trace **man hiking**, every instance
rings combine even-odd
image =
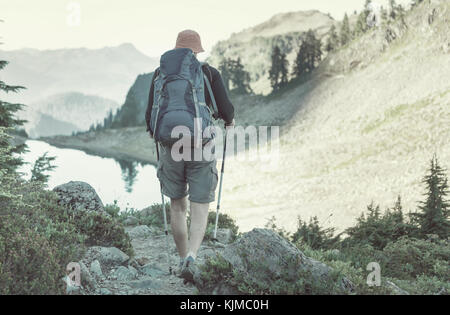
[[[148,106],[146,113],[147,130],[159,145],[159,157],[157,175],[161,184],[162,193],[171,199],[170,214],[171,227],[174,239],[180,258],[180,276],[189,281],[193,281],[195,259],[204,237],[207,225],[209,204],[215,200],[215,192],[218,181],[216,159],[192,159],[190,155],[185,159],[175,158],[172,152],[175,141],[180,140],[173,137],[173,131],[175,127],[186,127],[194,136],[194,141],[202,147],[214,146],[214,136],[204,136],[206,127],[210,127],[212,123],[211,116],[224,119],[226,128],[234,126],[234,108],[228,96],[221,76],[218,70],[204,63],[199,63],[196,57],[198,53],[204,52],[199,34],[191,30],[185,30],[178,34],[175,49],[166,52],[161,58],[160,67],[156,69],[151,83]],[[190,225],[189,234],[186,220],[187,196],[190,202]],[[211,111],[212,106],[216,107],[217,112],[212,115]],[[189,140],[189,144],[194,148],[194,144]]]

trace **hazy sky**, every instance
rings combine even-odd
[[[0,0],[0,19],[5,20],[0,25],[0,35],[4,44],[0,48],[7,50],[23,48],[53,49],[75,47],[97,48],[107,46],[115,46],[125,42],[133,43],[138,49],[150,56],[157,56],[169,49],[173,48],[176,36],[179,31],[188,28],[197,30],[201,34],[205,50],[209,50],[219,40],[226,39],[233,33],[265,21],[276,13],[314,9],[329,13],[336,19],[342,19],[344,12],[361,11],[366,0],[221,0],[109,0]],[[373,0],[382,3],[387,0]]]

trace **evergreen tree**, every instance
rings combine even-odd
[[[397,15],[397,5],[395,1],[396,0],[389,0],[389,11],[390,9],[389,16],[390,18],[395,19]]]
[[[294,63],[294,67],[292,75],[297,78],[301,77],[303,74],[307,72],[307,45],[305,41],[304,40],[301,44]]]
[[[333,24],[330,29],[328,38],[325,46],[325,50],[328,52],[332,51],[338,48],[339,46],[339,39],[338,34],[337,34],[335,25]]]
[[[280,61],[279,59],[280,67],[280,88],[282,88],[286,86],[288,82],[288,72],[289,64],[286,58],[286,54],[284,53],[283,52],[280,56]]]
[[[269,78],[271,86],[274,91],[278,90],[280,87],[280,83],[279,83],[281,75],[281,68],[280,64],[281,54],[280,48],[278,46],[274,46],[272,51],[271,60],[271,68],[269,71]]]
[[[16,118],[15,114],[24,108],[24,104],[11,103],[0,100],[0,128],[6,133],[10,134],[19,127],[24,125],[23,124],[27,121]],[[0,165],[0,167],[4,169],[5,173],[14,173],[23,163],[22,159],[19,155],[26,151],[26,145],[23,144],[12,147],[6,137],[4,140],[0,141],[0,149],[4,154],[8,155],[8,163],[6,164]],[[0,92],[11,93],[16,93],[25,88],[21,86],[11,86],[0,80]],[[4,69],[9,62],[0,60],[0,71]]]
[[[322,44],[320,40],[321,39],[316,38],[315,33],[311,30],[309,30],[306,35],[307,40],[309,44],[308,54],[309,56],[308,60],[309,62],[309,72],[311,72],[320,62],[322,58]]]
[[[380,12],[381,23],[384,27],[388,22],[388,14],[386,9],[382,6],[381,7]]]
[[[37,181],[46,184],[48,181],[49,177],[50,176],[44,173],[54,170],[57,167],[51,164],[57,158],[55,157],[50,157],[48,156],[48,152],[46,152],[36,160],[32,169],[31,174],[31,181]]]
[[[250,85],[250,74],[245,70],[240,58],[236,60],[226,58],[221,61],[219,68],[221,72],[222,78],[227,91],[232,91],[237,94],[248,94],[252,92]]]
[[[411,4],[413,7],[418,5],[424,1],[422,0],[412,0],[412,4]]]
[[[346,45],[351,39],[351,33],[348,16],[347,13],[346,13],[343,20],[340,32],[340,39],[341,45]]]
[[[236,59],[238,60],[231,60],[231,81],[234,87],[233,91],[238,94],[248,94],[252,92],[250,85],[250,74],[246,71],[245,70],[240,58]]]
[[[225,87],[228,93],[230,90],[231,75],[230,71],[231,67],[231,59],[227,58],[223,58],[219,65],[219,70],[221,74],[222,78],[224,82]]]
[[[313,216],[310,220],[309,224],[298,217],[298,223],[297,230],[292,236],[292,242],[296,243],[300,242],[301,243],[306,244],[313,249],[329,249],[338,243],[340,236],[333,236],[336,229],[332,228],[324,228],[320,226],[317,216]]]
[[[405,16],[406,14],[405,10],[402,5],[398,5],[397,10],[397,16],[398,20],[402,23],[403,26],[406,26]]]
[[[427,189],[426,197],[427,197],[425,202],[421,202],[420,211],[412,215],[414,216],[420,226],[422,236],[426,236],[428,234],[435,234],[444,239],[450,238],[450,223],[449,218],[450,208],[450,204],[447,198],[449,194],[449,190],[448,181],[443,168],[439,164],[436,155],[434,155],[431,161],[429,172],[429,174],[424,177],[423,181],[426,185]]]
[[[366,32],[368,29],[369,28],[367,22],[368,12],[365,10],[358,15],[358,17],[355,28],[355,36],[359,36]]]
[[[310,30],[305,34],[305,37],[299,49],[295,62],[293,72],[294,77],[299,77],[304,74],[310,72],[320,63],[322,56],[321,41],[315,37],[314,31]]]

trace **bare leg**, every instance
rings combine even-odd
[[[187,226],[186,215],[187,201],[185,196],[184,198],[175,200],[176,199],[171,199],[170,213],[171,217],[170,217],[172,232],[177,249],[179,254],[181,258],[185,258],[187,254],[188,250],[188,239]]]
[[[189,253],[196,256],[204,237],[207,225],[208,212],[209,208],[209,203],[197,203],[191,201],[190,203],[191,215],[190,230],[189,249]]]

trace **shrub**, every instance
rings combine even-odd
[[[104,206],[105,210],[111,217],[116,218],[120,218],[120,216],[119,214],[121,209],[120,208],[117,204],[117,200],[115,200],[113,204],[108,204]]]
[[[26,220],[17,215],[0,216],[2,224],[0,230],[0,294],[62,294],[65,290],[61,279],[64,275],[65,264],[62,264],[61,258],[58,252],[59,248],[50,242],[47,238],[36,231],[28,227]]]
[[[297,268],[298,272],[294,275],[287,272],[277,276],[275,275],[266,281],[260,281],[240,270],[233,269],[231,264],[218,254],[218,255],[208,258],[205,264],[201,266],[201,274],[203,281],[203,290],[210,290],[219,284],[224,284],[231,288],[237,293],[241,294],[262,295],[285,295],[314,294],[341,294],[345,293],[340,286],[340,280],[342,276],[339,272],[333,271],[330,275],[332,281],[321,281],[313,276],[310,271],[301,270]],[[271,274],[270,269],[267,262],[255,261],[252,270],[257,270],[256,272],[269,275]],[[287,262],[289,270],[289,264],[296,264],[295,261]]]
[[[164,223],[162,207],[162,204],[155,204],[141,211],[133,209],[126,209],[120,212],[119,217],[118,215],[119,220],[123,222],[127,218],[130,216],[135,216],[138,220],[138,224],[143,225],[153,226],[161,228],[163,227]],[[170,204],[166,204],[165,206],[167,218],[167,223],[170,224]]]
[[[375,206],[373,202],[367,207],[367,216],[363,213],[358,219],[356,225],[345,230],[345,233],[349,236],[342,243],[347,246],[352,246],[365,243],[370,245],[377,249],[381,250],[390,242],[392,242],[405,235],[415,235],[416,228],[405,220],[402,210],[400,196],[392,209],[387,209],[383,215],[381,212],[379,206]]]
[[[292,236],[292,242],[295,243],[301,242],[306,244],[313,249],[328,249],[334,247],[339,241],[340,236],[334,236],[335,228],[322,228],[319,223],[317,216],[311,218],[309,224],[304,221],[303,222],[299,216],[298,219],[298,227],[296,232]]]
[[[277,225],[276,219],[273,215],[273,217],[269,219],[266,223],[264,227],[267,229],[269,229],[278,234],[282,237],[289,241],[290,241],[291,237],[291,233],[289,232],[285,229]]]
[[[218,227],[221,228],[226,229],[230,229],[232,232],[232,236],[233,234],[232,242],[238,236],[239,230],[238,226],[236,224],[235,220],[227,214],[219,213]],[[216,212],[209,212],[208,217],[208,222],[207,229],[205,235],[205,240],[208,240],[212,239],[214,231],[215,225],[216,216]]]
[[[437,277],[444,281],[450,282],[450,247],[447,241],[437,241],[433,242],[429,240],[412,239],[405,237],[395,242],[389,243],[386,247],[383,252],[389,259],[388,263],[384,266],[385,274],[392,277],[402,279],[413,280],[422,275],[433,277]]]
[[[64,284],[62,280],[66,267],[69,262],[79,261],[84,251],[86,245],[92,245],[115,246],[132,255],[130,239],[120,224],[113,219],[97,213],[77,213],[58,205],[56,193],[43,189],[44,184],[39,182],[27,182],[16,177],[9,177],[9,179],[2,178],[2,188],[6,186],[9,198],[0,198],[0,215],[1,219],[0,230],[0,293],[7,294],[56,294],[63,293]]]
[[[88,246],[92,246],[96,245],[108,247],[115,247],[121,250],[130,256],[134,255],[130,237],[129,237],[124,228],[116,219],[108,217],[100,213],[90,212],[89,213],[79,212],[74,217],[78,231],[86,236],[85,244]]]

